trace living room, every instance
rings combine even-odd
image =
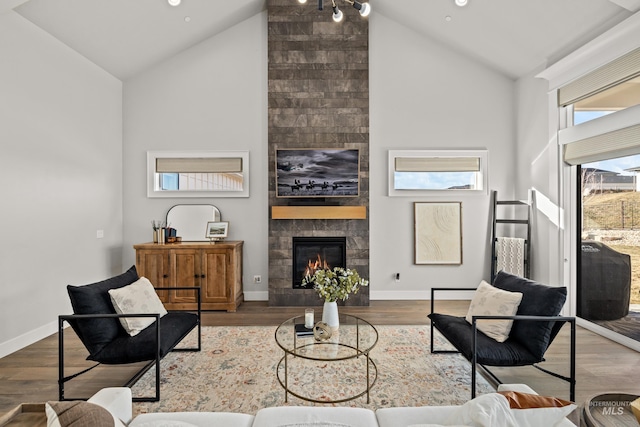
[[[213,203],[230,223],[229,240],[244,240],[243,277],[245,301],[265,301],[268,297],[269,162],[267,124],[267,15],[262,1],[237,2],[237,11],[225,11],[228,21],[212,36],[163,60],[151,62],[134,73],[115,76],[40,28],[35,19],[55,12],[44,9],[32,12],[33,22],[21,15],[47,2],[31,1],[3,7],[0,26],[1,54],[12,67],[2,67],[3,145],[6,164],[1,173],[6,183],[3,193],[6,244],[2,248],[0,278],[5,294],[0,303],[3,325],[0,329],[0,355],[6,355],[55,332],[57,315],[71,312],[65,285],[88,283],[120,273],[135,263],[133,244],[151,241],[151,221],[164,217],[168,209],[183,200],[146,198],[146,152],[152,150],[249,150],[251,175],[250,197],[191,200],[187,203]],[[504,197],[524,199],[533,187],[557,206],[570,207],[560,190],[559,155],[554,143],[556,117],[549,111],[549,82],[535,76],[547,67],[541,62],[514,74],[483,62],[460,46],[456,49],[396,19],[391,5],[374,1],[369,30],[370,141],[369,146],[370,296],[372,300],[429,300],[429,288],[436,285],[458,287],[474,286],[489,275],[490,194],[454,197],[463,203],[463,264],[455,266],[425,266],[413,264],[413,201],[454,199],[450,197],[388,197],[387,151],[395,149],[486,149],[490,155],[489,187]],[[555,284],[567,283],[563,252],[564,232],[543,213],[538,213],[534,235],[532,277],[541,282]],[[595,26],[549,51],[549,65],[621,22],[638,22],[637,12],[608,1],[600,0],[578,8],[584,13],[590,12]],[[448,4],[451,25],[464,20],[465,10]],[[617,52],[610,48],[607,54],[595,55],[598,64]],[[438,25],[447,25],[444,14],[438,14]],[[572,22],[563,20],[557,27],[575,27]],[[42,220],[52,224],[49,228],[34,225]],[[262,276],[262,283],[253,283],[256,275]]]

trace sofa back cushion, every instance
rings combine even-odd
[[[519,292],[523,295],[516,314],[521,315],[548,316],[558,316],[566,300],[567,291],[565,287],[554,287],[546,285],[501,271],[495,277],[493,285],[498,288],[513,292]],[[530,351],[538,360],[543,360],[544,354],[554,335],[554,325],[559,322],[549,321],[537,321],[517,320],[513,323],[510,333],[510,338],[518,341]]]
[[[116,314],[108,292],[111,289],[121,288],[134,282],[139,279],[135,266],[133,266],[123,274],[95,283],[78,286],[68,285],[67,288],[74,314]],[[103,347],[112,341],[120,334],[125,332],[117,318],[96,318],[94,319],[82,319],[69,322],[91,355],[98,353]]]

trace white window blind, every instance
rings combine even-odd
[[[640,75],[640,48],[638,48],[589,73],[559,88],[558,95],[558,106],[566,106],[604,90],[631,79]]]
[[[238,173],[242,172],[242,158],[156,158],[156,173]]]
[[[640,153],[640,125],[635,125],[583,139],[566,145],[564,151],[564,159],[568,164],[575,165],[631,155]]]
[[[434,157],[430,158],[426,157],[395,157],[395,171],[400,172],[476,172],[480,170],[480,159],[477,157]]]
[[[564,129],[559,132],[559,143],[564,145],[563,159],[567,164],[575,165],[631,155],[640,153],[640,116],[638,112],[640,105],[629,107],[592,121]],[[558,93],[558,101],[560,106],[567,106],[614,87],[640,76],[640,47],[559,88]],[[570,135],[581,135],[577,139]]]

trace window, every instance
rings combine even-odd
[[[413,196],[425,194],[456,192],[474,192],[486,194],[487,182],[486,172],[488,155],[486,150],[389,150],[389,196]]]
[[[564,162],[576,166],[577,219],[576,296],[576,316],[634,339],[638,336],[633,327],[621,329],[615,327],[615,322],[638,313],[640,280],[631,268],[640,262],[640,248],[637,237],[640,214],[640,195],[637,175],[640,170],[640,61],[640,48],[639,48],[559,89],[559,106],[566,107],[568,127],[559,131],[558,138],[563,148]],[[574,94],[563,99],[563,92]]]
[[[636,77],[583,99],[578,101],[573,104],[573,125],[578,125],[639,104],[640,102],[640,77]]]
[[[249,197],[249,181],[248,152],[223,152],[215,151],[213,152],[148,152],[147,158],[148,166],[148,197]]]

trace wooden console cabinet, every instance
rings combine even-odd
[[[201,288],[201,301],[203,310],[225,310],[234,312],[243,301],[242,272],[242,241],[227,241],[214,243],[204,242],[194,242],[163,244],[146,243],[133,245],[136,252],[136,267],[139,275],[147,278],[157,287],[197,286]],[[191,309],[195,307],[195,297],[191,291],[160,291],[159,295],[167,309]]]

